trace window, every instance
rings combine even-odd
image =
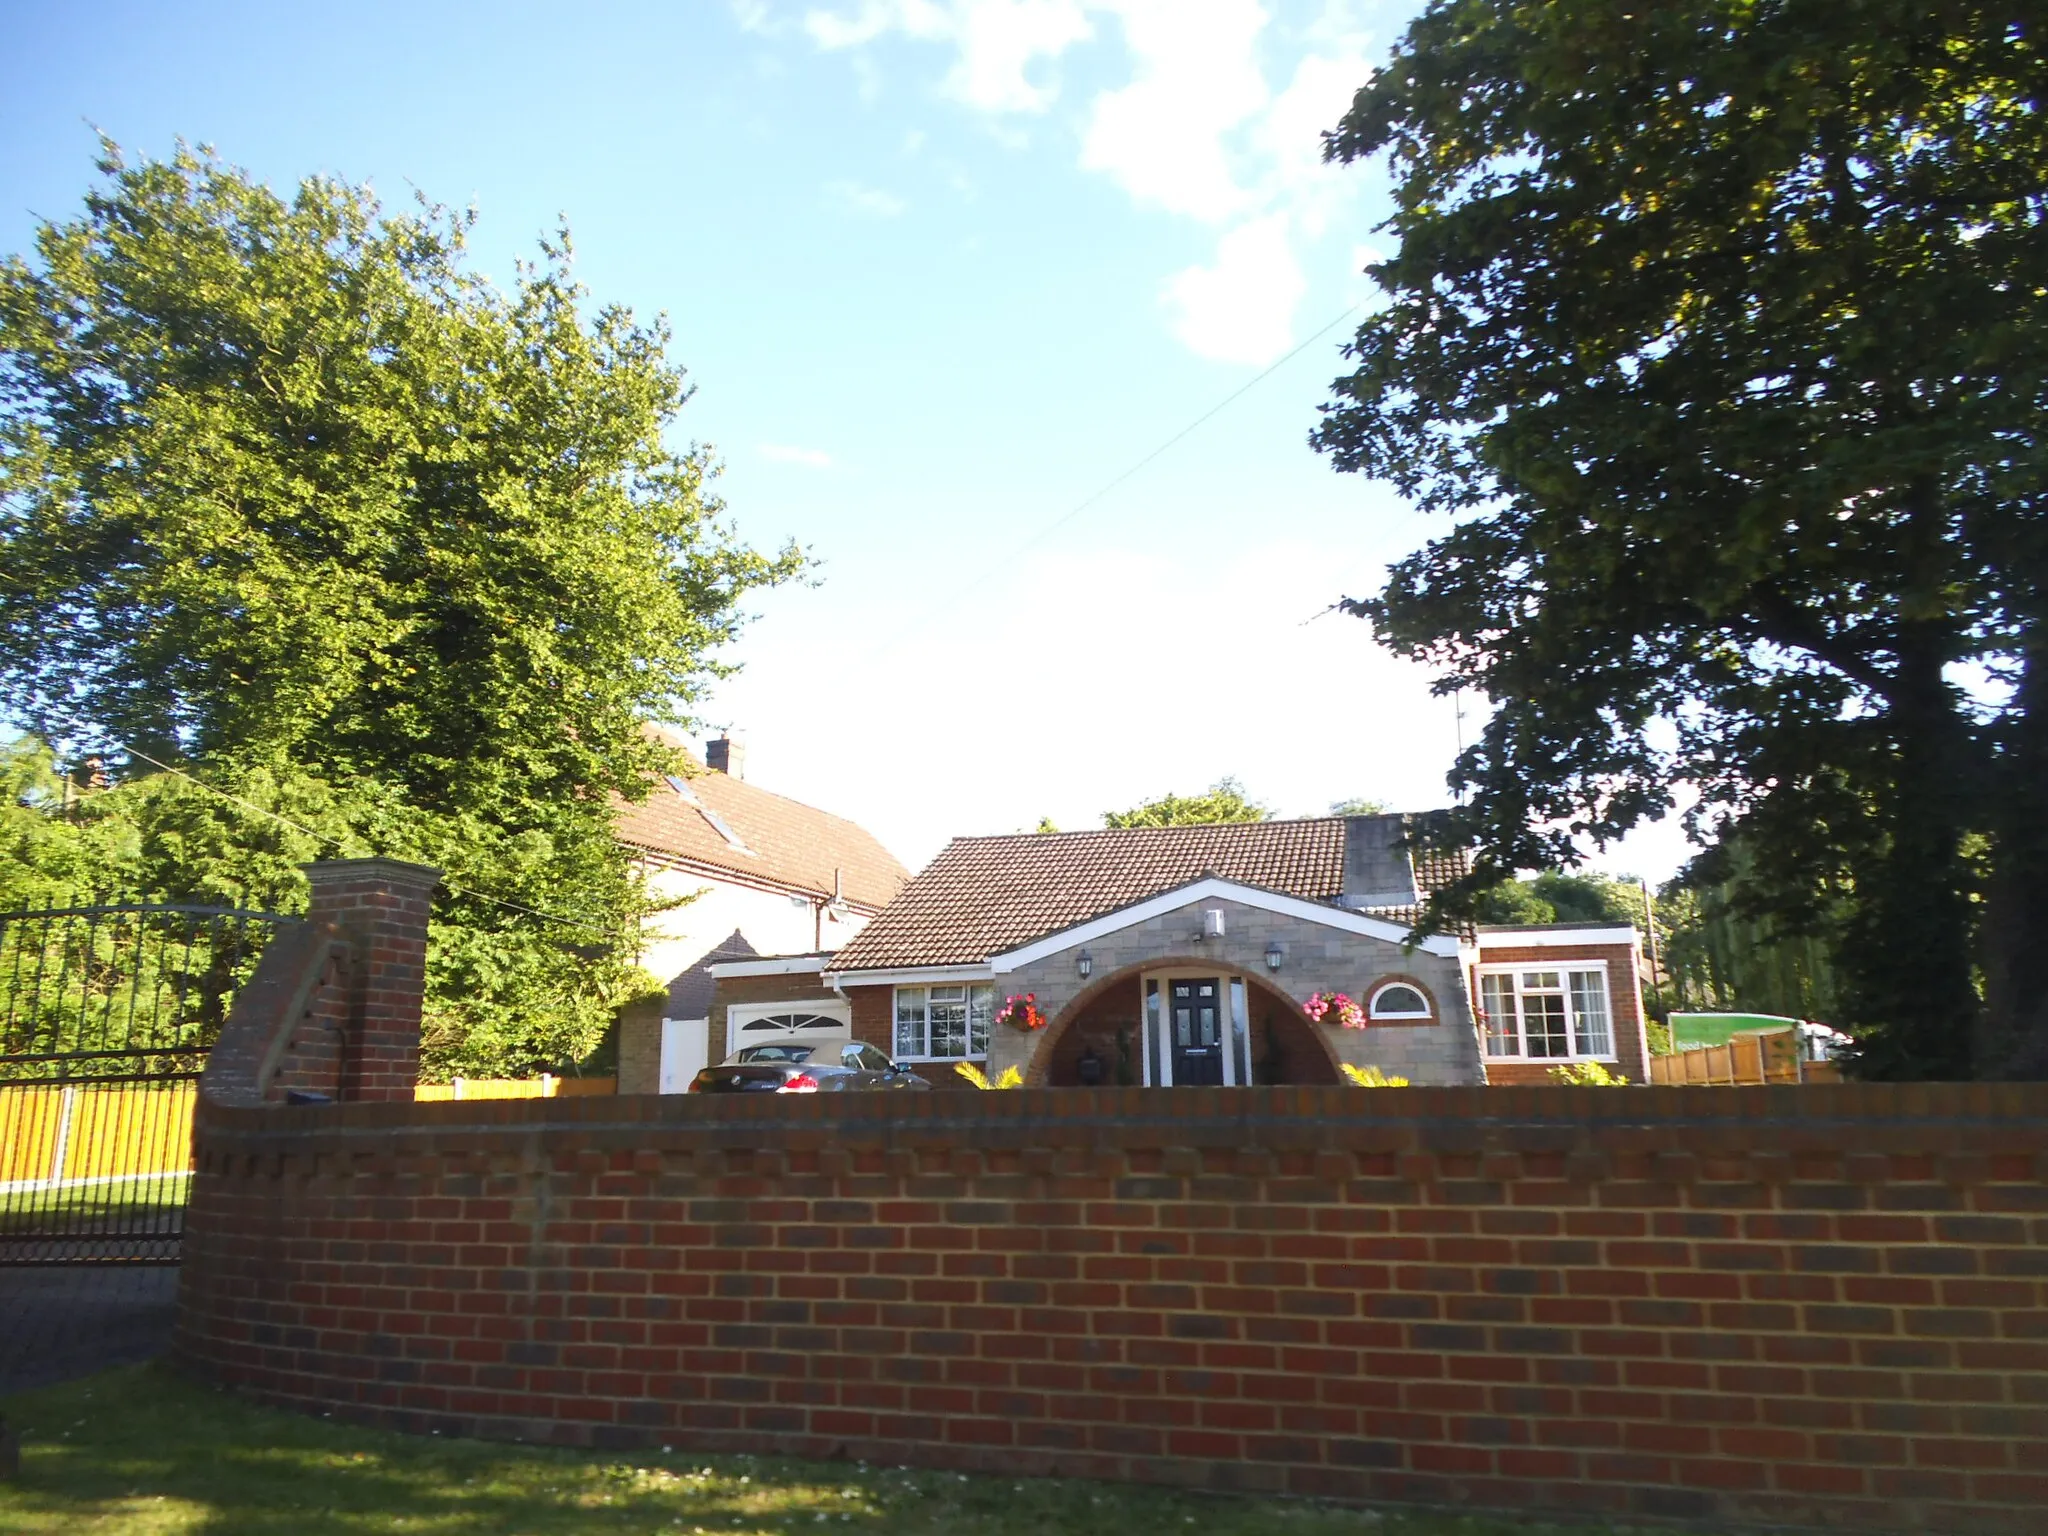
[[[894,1055],[899,1059],[964,1059],[985,1057],[995,1005],[995,986],[934,986],[896,988]]]
[[[748,1046],[737,1052],[735,1059],[742,1062],[780,1061],[800,1064],[809,1061],[813,1053],[813,1047],[806,1045],[775,1044]]]
[[[741,1026],[740,1033],[768,1037],[796,1032],[815,1032],[844,1033],[846,1026],[843,1020],[821,1014],[792,1012],[769,1015],[753,1019]]]
[[[1605,966],[1544,968],[1498,967],[1485,969],[1479,977],[1487,1057],[1550,1061],[1615,1059]]]
[[[1409,983],[1391,982],[1381,986],[1371,994],[1367,1017],[1373,1020],[1429,1020],[1432,1016],[1431,1004],[1420,988]]]

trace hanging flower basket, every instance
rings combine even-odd
[[[1043,1029],[1049,1021],[1035,1003],[1035,993],[1008,996],[996,1016],[996,1021],[1022,1031],[1030,1032]]]
[[[1304,1011],[1312,1021],[1348,1029],[1361,1029],[1366,1027],[1366,1015],[1361,1005],[1346,994],[1339,992],[1328,993],[1318,991],[1303,1004]]]

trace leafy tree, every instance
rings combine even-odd
[[[1839,892],[1823,893],[1813,906],[1819,920],[1789,930],[1768,915],[1755,915],[1741,904],[1742,867],[1756,856],[1738,838],[1706,852],[1661,891],[1657,905],[1662,935],[1662,954],[1672,999],[1678,1006],[1758,1012],[1833,1022],[1840,1017],[1840,991],[1831,958],[1830,923],[1845,904]]]
[[[1362,816],[1374,816],[1386,814],[1390,809],[1385,802],[1368,798],[1354,798],[1333,802],[1330,806],[1327,815],[1339,817]]]
[[[501,292],[464,267],[466,221],[434,208],[388,216],[367,189],[312,177],[288,200],[205,153],[128,165],[109,143],[82,218],[39,228],[35,258],[0,262],[0,707],[71,752],[102,751],[129,782],[164,764],[276,813],[245,818],[173,774],[146,791],[159,836],[184,816],[181,848],[235,849],[237,859],[371,851],[443,865],[430,960],[429,1059],[445,1071],[525,1070],[582,1053],[602,1030],[608,997],[624,984],[642,900],[611,831],[614,796],[636,797],[672,755],[642,726],[679,715],[716,673],[745,592],[797,571],[799,555],[760,556],[718,521],[709,455],[665,440],[690,390],[666,357],[667,331],[614,306],[591,309],[570,275],[566,232]]]
[[[1645,916],[1639,885],[1634,879],[1596,874],[1547,871],[1532,878],[1505,882],[1479,894],[1474,903],[1474,914],[1480,922],[1492,924],[1529,924],[1594,922],[1643,928]]]
[[[1472,876],[1437,905],[1446,918],[1515,870],[1556,866],[1670,807],[1675,782],[1698,786],[1701,838],[1738,828],[1761,851],[1735,895],[1787,931],[1818,928],[1820,892],[1847,892],[1833,959],[1866,1076],[2023,1075],[2048,1069],[2048,553],[2039,426],[2048,397],[2048,243],[2040,169],[2048,160],[2048,70],[2033,9],[1994,0],[1683,0],[1648,6],[1609,0],[1435,0],[1328,141],[1332,158],[1390,157],[1399,254],[1373,268],[1388,303],[1361,326],[1315,442],[1341,468],[1384,477],[1455,526],[1395,568],[1380,595],[1351,604],[1393,649],[1441,668],[1441,689],[1482,689],[1495,710],[1453,774],[1473,795],[1455,820],[1478,848]],[[1986,836],[1993,874],[1980,910],[1967,843]],[[1974,667],[1994,683],[1966,696],[1957,680]]]
[[[1228,776],[1216,782],[1205,794],[1186,796],[1170,793],[1122,812],[1103,812],[1104,825],[1109,828],[1166,827],[1221,823],[1247,823],[1272,819],[1272,809],[1248,799],[1240,782]]]

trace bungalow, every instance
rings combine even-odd
[[[956,1064],[973,1061],[995,1076],[1014,1066],[1031,1085],[1334,1083],[1342,1065],[1377,1068],[1420,1085],[1542,1081],[1559,1064],[1597,1061],[1637,1082],[1648,1076],[1634,927],[1491,928],[1405,943],[1424,900],[1466,868],[1463,855],[1422,848],[1410,817],[1378,815],[1187,827],[958,838],[836,953],[712,959],[711,1032],[733,1042],[727,1019],[766,1011],[821,1019],[835,1004],[845,1012],[845,1033],[810,1026],[818,1043],[854,1039],[874,1045],[943,1086],[957,1085]]]

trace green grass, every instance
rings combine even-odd
[[[73,1183],[53,1189],[15,1190],[0,1195],[0,1233],[58,1230],[68,1233],[132,1231],[151,1219],[185,1204],[190,1173],[163,1172]]]
[[[1182,1531],[1214,1536],[1504,1536],[1591,1529],[1457,1516],[1407,1515],[1286,1500],[1233,1498],[1112,1484],[951,1474],[859,1465],[681,1452],[589,1453],[381,1433],[255,1406],[152,1365],[119,1370],[0,1402],[23,1441],[19,1480],[0,1484],[0,1531],[78,1536],[304,1536],[397,1532],[412,1536],[572,1533],[858,1533],[862,1536],[1161,1536]]]

